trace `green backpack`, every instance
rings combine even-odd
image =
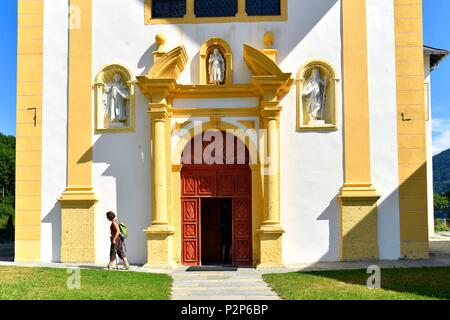
[[[128,232],[127,228],[125,224],[119,221],[118,222],[119,226],[120,234],[121,239],[124,240],[128,237]]]

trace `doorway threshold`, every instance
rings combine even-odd
[[[185,271],[190,272],[234,272],[238,271],[238,267],[234,266],[214,266],[210,265],[212,266],[196,266],[190,267]]]

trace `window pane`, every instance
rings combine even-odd
[[[246,0],[246,11],[249,16],[274,16],[281,15],[281,9],[280,0]]]
[[[185,16],[186,12],[186,0],[152,0],[152,18],[181,18]]]
[[[237,0],[195,0],[195,15],[198,17],[220,17],[235,16],[237,13]]]

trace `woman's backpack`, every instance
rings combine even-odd
[[[119,221],[118,224],[119,224],[120,236],[122,240],[125,240],[128,236],[128,232],[127,228],[125,224]]]

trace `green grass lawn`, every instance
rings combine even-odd
[[[264,275],[264,279],[282,298],[290,300],[407,300],[450,299],[450,267],[443,268],[381,269],[381,289],[368,289],[366,284],[369,276],[365,270],[332,271],[316,272],[305,272],[282,274],[270,274]]]
[[[70,290],[67,286],[67,282],[70,276],[66,269],[32,268],[6,267],[0,267],[0,300],[166,300],[170,298],[171,278],[167,275],[101,270],[92,270],[82,269],[80,275],[80,290]]]

